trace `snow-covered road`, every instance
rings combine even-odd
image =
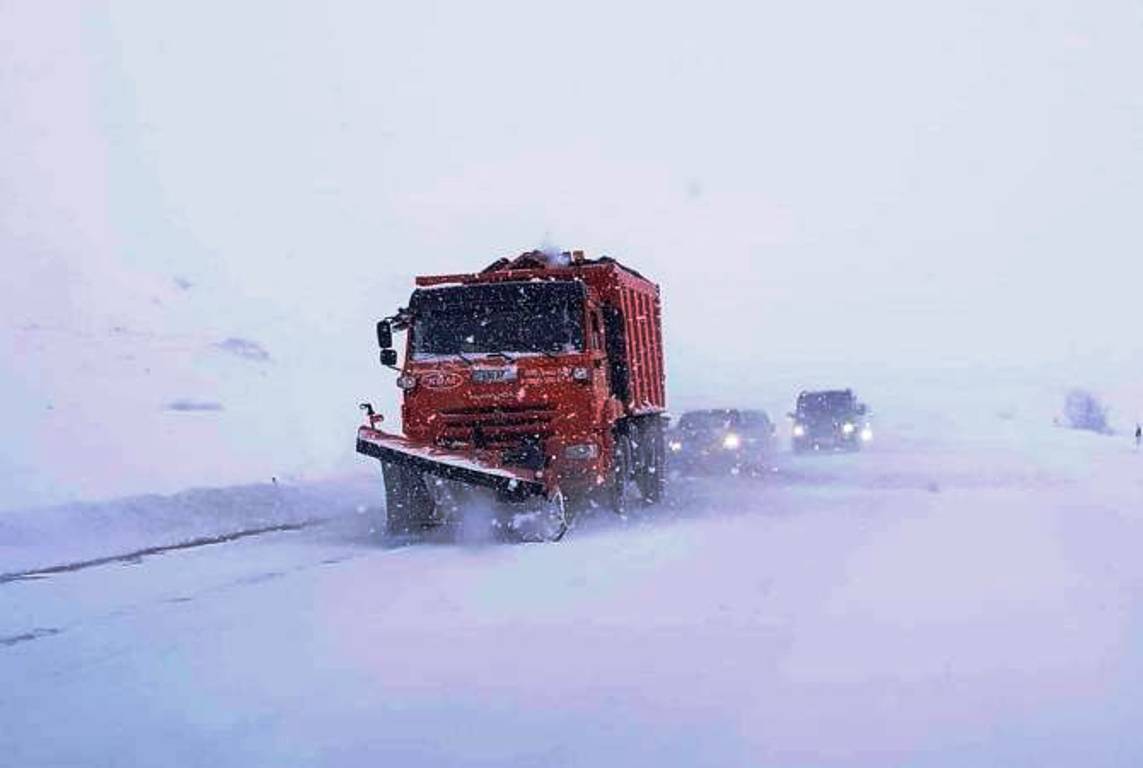
[[[975,442],[889,443],[859,456],[783,457],[779,471],[766,478],[677,482],[672,507],[655,518],[621,523],[603,516],[585,521],[559,545],[433,544],[387,548],[370,541],[364,516],[346,515],[324,525],[0,584],[0,763],[13,766],[496,765],[1138,765],[1143,758],[1143,492],[1140,457],[1109,439],[1046,430],[1035,451],[1014,437]]]

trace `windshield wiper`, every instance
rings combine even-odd
[[[455,352],[456,356],[464,362],[470,367],[474,366],[474,361],[465,356],[462,352],[459,351]]]
[[[504,359],[509,362],[515,362],[516,358],[502,351],[493,351],[485,353],[487,357],[500,357]]]

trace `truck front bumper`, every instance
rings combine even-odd
[[[389,463],[402,465],[426,474],[471,485],[486,487],[502,492],[519,496],[548,495],[548,490],[543,481],[536,478],[533,470],[496,464],[488,458],[475,453],[451,450],[414,443],[402,436],[386,433],[370,427],[358,428],[356,447],[358,453]]]

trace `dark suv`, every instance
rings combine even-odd
[[[851,389],[803,392],[799,394],[795,412],[788,415],[793,419],[792,438],[792,448],[796,454],[809,450],[834,449],[856,451],[873,438],[872,430],[867,418],[868,409],[865,404],[858,402]]]

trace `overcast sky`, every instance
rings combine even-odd
[[[186,370],[161,371],[173,340],[192,345],[233,336],[255,339],[272,353],[276,367],[234,387],[297,420],[310,455],[327,454],[335,438],[328,414],[379,386],[369,324],[406,298],[413,273],[464,270],[543,244],[617,256],[662,283],[673,399],[696,403],[714,382],[765,379],[843,362],[855,366],[1039,365],[1081,360],[1138,367],[1143,361],[1138,329],[1143,270],[1143,9],[1139,2],[840,2],[701,4],[538,3],[0,2],[0,247],[6,279],[0,285],[0,382],[18,428],[0,457],[0,471],[68,422],[24,407],[40,400],[173,398]],[[138,372],[111,372],[104,392],[94,381],[114,360],[78,360],[74,341],[114,331],[147,335]],[[237,376],[183,360],[199,376],[197,396]],[[116,418],[90,423],[113,443],[132,410],[124,401]]]

